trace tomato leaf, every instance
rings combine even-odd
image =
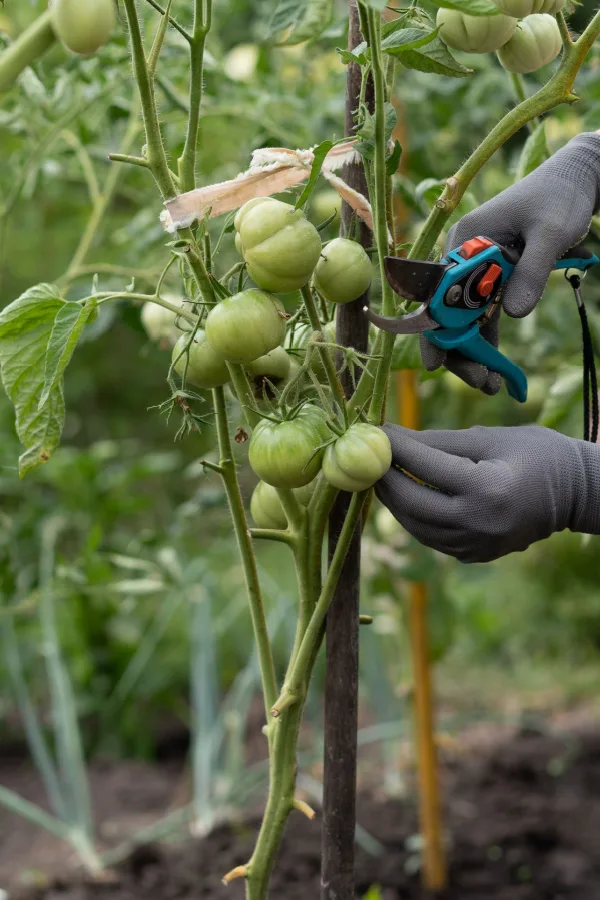
[[[363,111],[363,121],[357,132],[357,136],[361,139],[356,145],[356,150],[365,159],[373,159],[375,146],[375,121],[374,117],[365,108]],[[397,122],[397,113],[394,107],[391,103],[385,103],[385,135],[386,143],[390,140],[392,132]]]
[[[438,34],[439,29],[429,31],[419,28],[403,28],[405,29],[396,30],[383,40],[382,45],[382,49],[390,55],[396,56],[400,53],[409,49],[421,47],[434,41]]]
[[[92,313],[97,307],[97,301],[92,298],[82,305],[76,302],[65,302],[56,315],[48,343],[45,364],[45,379],[38,405],[38,411],[43,410],[52,393],[60,382],[69,363],[82,332]]]
[[[318,38],[330,23],[333,15],[333,0],[279,0],[270,22],[270,39],[277,45],[292,45]]]
[[[419,335],[398,335],[395,342],[392,357],[391,368],[393,371],[406,370],[419,370],[423,369],[421,358],[419,340]]]
[[[473,74],[474,69],[468,69],[452,57],[447,47],[439,37],[435,37],[432,41],[421,47],[414,49],[400,48],[393,54],[404,67],[428,73],[439,74],[454,77],[464,77]]]
[[[397,139],[394,141],[394,148],[392,152],[386,159],[386,174],[391,177],[397,170],[402,154],[402,147]]]
[[[357,45],[353,50],[349,50],[341,48],[336,48],[337,53],[339,54],[342,62],[344,64],[356,63],[360,65],[364,65],[368,62],[370,53],[367,43],[363,41],[363,42]]]
[[[489,0],[435,0],[436,5],[441,7],[458,11],[473,16],[487,16],[500,14],[500,10]]]
[[[48,460],[58,446],[64,423],[65,412],[62,381],[58,383],[50,393],[43,410],[37,409],[45,381],[45,358],[56,315],[65,304],[56,287],[46,284],[39,284],[31,288],[3,310],[0,316],[0,371],[4,388],[15,409],[17,434],[25,449],[19,460],[19,473],[21,477]]]
[[[309,178],[307,184],[298,198],[295,205],[296,209],[302,208],[310,196],[318,180],[326,154],[334,147],[334,142],[330,140],[325,140],[313,150],[314,157]]]
[[[519,160],[515,177],[515,181],[519,181],[534,170],[550,156],[546,139],[545,126],[543,120],[528,137],[523,147]]]

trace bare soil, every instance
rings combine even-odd
[[[600,896],[600,727],[587,725],[551,733],[523,729],[493,742],[489,740],[445,761],[443,774],[450,863],[450,884],[439,900],[598,900]],[[242,900],[244,892],[242,881],[225,888],[220,882],[223,874],[249,858],[258,822],[252,818],[242,824],[219,827],[204,840],[175,847],[142,846],[100,882],[72,873],[59,875],[50,855],[59,853],[58,845],[38,836],[36,845],[23,849],[23,824],[4,812],[0,814],[0,885],[11,886],[10,900],[225,900]],[[384,800],[365,794],[359,800],[359,822],[383,845],[383,853],[376,857],[357,849],[356,897],[362,897],[371,885],[380,884],[382,900],[411,900],[423,897],[414,847],[416,817],[412,800]],[[91,771],[94,794],[101,801],[101,814],[124,832],[163,813],[181,788],[181,773],[173,764],[156,768],[124,763]],[[319,900],[319,825],[293,813],[272,883],[271,897],[283,900]],[[47,884],[37,887],[16,887],[17,871],[28,867],[55,872]],[[7,763],[0,765],[0,782],[6,784]],[[20,789],[13,767],[11,788]],[[68,863],[62,854],[62,870]]]

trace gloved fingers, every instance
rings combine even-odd
[[[408,533],[423,545],[447,555],[455,556],[457,548],[461,545],[461,541],[452,530],[446,527],[428,524],[419,521],[408,515],[403,515],[401,518],[397,516],[398,520]]]
[[[397,469],[391,468],[376,485],[376,492],[378,497],[392,512],[400,521],[403,516],[409,516],[416,522],[421,522],[425,527],[434,526],[442,526],[454,529],[457,519],[456,499],[451,496],[417,481]]]
[[[434,495],[439,498],[440,506],[447,505],[447,494],[458,494],[473,476],[475,464],[469,459],[459,456],[455,456],[424,444],[413,438],[407,429],[402,435],[395,434],[392,444],[392,460],[394,465],[403,469],[415,477],[438,490]],[[406,488],[405,495],[412,491],[412,486]],[[411,485],[418,487],[412,479],[407,479]],[[413,492],[413,499],[418,499]]]
[[[498,374],[490,371],[482,365],[472,361],[463,356],[457,351],[448,351],[445,365],[448,370],[454,374],[471,387],[480,390],[485,394],[492,395],[496,394],[500,389],[502,381]]]
[[[445,365],[446,361],[446,351],[434,346],[422,333],[419,337],[421,358],[424,368],[428,371],[434,371]]]
[[[557,250],[555,242],[542,234],[527,236],[527,242],[523,253],[512,274],[506,284],[502,299],[502,305],[507,314],[516,318],[522,318],[531,313],[539,301],[545,289],[549,276],[553,269],[557,258]]]
[[[510,227],[506,216],[502,214],[500,209],[496,209],[498,197],[491,200],[466,215],[450,228],[445,244],[445,252],[455,249],[466,241],[478,236],[486,237],[502,245],[509,245],[515,238],[514,228]]]
[[[495,429],[478,426],[461,430],[436,430],[410,431],[400,426],[389,424],[382,427],[389,439],[392,446],[393,459],[401,459],[406,435],[413,440],[447,454],[466,458],[475,463],[495,456],[493,445]],[[395,444],[398,449],[396,453]]]

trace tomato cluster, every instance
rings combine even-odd
[[[172,367],[184,382],[204,390],[225,386],[231,379],[232,366],[242,365],[263,415],[254,429],[249,444],[249,464],[261,480],[253,493],[250,511],[258,527],[286,529],[287,521],[277,490],[291,488],[300,504],[306,507],[314,490],[316,477],[320,471],[331,485],[346,491],[362,491],[373,485],[390,467],[391,453],[388,439],[381,429],[357,421],[341,433],[340,425],[328,420],[328,413],[314,403],[313,387],[328,380],[323,360],[314,345],[317,336],[309,323],[300,321],[288,330],[286,310],[274,292],[284,293],[311,284],[327,304],[344,304],[358,299],[370,288],[373,267],[366,251],[354,241],[339,237],[323,246],[318,232],[301,211],[273,198],[257,198],[246,203],[235,216],[236,245],[243,255],[248,273],[257,285],[223,297],[209,311],[201,327],[190,332],[188,322],[174,311],[183,305],[183,298],[169,297],[170,310],[153,303],[145,305],[141,318],[150,338],[172,345]],[[318,343],[335,343],[335,322],[329,321],[318,334]],[[283,402],[282,393],[287,384],[293,393],[293,403]],[[314,341],[309,365],[306,358],[310,341]]]
[[[497,51],[500,62],[507,71],[523,74],[533,72],[555,59],[559,54],[562,44],[559,28],[555,16],[564,7],[566,0],[493,0],[499,13],[487,16],[471,16],[454,9],[439,8],[437,16],[437,23],[442,39],[453,49],[474,53]]]

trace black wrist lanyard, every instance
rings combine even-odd
[[[598,439],[599,427],[599,407],[598,386],[594,347],[593,341],[586,309],[581,290],[582,276],[575,273],[569,276],[569,270],[565,270],[565,277],[573,289],[581,322],[583,353],[583,384],[584,440],[596,443]]]

